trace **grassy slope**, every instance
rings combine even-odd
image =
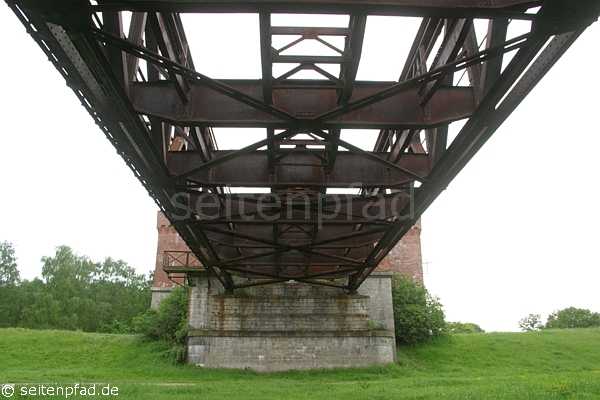
[[[161,347],[132,336],[89,334],[73,332],[0,329],[0,382],[35,383],[103,382],[119,386],[120,398],[133,399],[305,399],[394,399],[600,399],[600,330],[551,331],[527,334],[501,333],[497,334],[461,335],[423,346],[400,349],[398,365],[368,369],[258,374],[246,371],[203,370],[187,366],[172,366],[160,356]]]

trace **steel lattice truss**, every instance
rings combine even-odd
[[[6,1],[34,38],[203,265],[229,289],[290,280],[335,286],[354,291],[405,233],[599,13],[598,1],[456,0],[300,0],[210,1],[192,0],[148,1],[141,0],[83,1],[18,0]],[[215,80],[195,70],[180,13],[259,13],[262,69],[261,80]],[[404,67],[396,82],[356,81],[368,15],[418,16],[423,18]],[[271,26],[273,13],[332,13],[349,15],[349,26],[341,28]],[[266,139],[235,151],[217,151],[212,127],[266,127]],[[381,130],[374,149],[366,151],[341,139],[340,130],[349,128]],[[301,40],[316,40],[334,51],[334,56],[288,54]],[[532,20],[530,33],[506,39],[510,20]],[[272,198],[253,194],[230,194],[228,186],[271,187]],[[477,38],[473,18],[489,19],[487,36]],[[454,140],[449,141],[448,124],[461,119],[468,120]],[[332,196],[325,189],[360,187],[359,195]],[[273,77],[273,64],[291,63],[297,66],[281,76]],[[321,75],[320,79],[294,79],[294,73],[309,69]],[[470,87],[454,86],[455,73],[468,73]],[[276,50],[272,43],[273,35],[290,36],[289,44]],[[128,32],[123,33],[122,18],[124,10],[133,11]],[[334,36],[345,38],[343,49],[332,44],[327,38]],[[337,77],[322,67],[326,63],[340,66]],[[364,210],[377,205],[379,214],[366,217]],[[513,51],[515,57],[502,69],[506,53]],[[341,213],[331,209],[333,203],[346,205]],[[386,45],[393,52],[393,36]]]

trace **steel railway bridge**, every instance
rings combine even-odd
[[[500,126],[600,12],[600,0],[251,0],[247,1],[167,0],[157,1],[135,0],[7,0],[7,3],[174,226],[203,266],[218,278],[227,290],[290,280],[333,286],[354,292],[433,201]],[[183,13],[258,13],[262,80],[214,79],[196,71],[181,17]],[[372,15],[421,17],[421,23],[403,68],[394,82],[356,80],[367,18]],[[213,127],[264,127],[264,140],[233,151],[218,150]],[[277,13],[344,14],[350,19],[346,27],[275,26],[270,16]],[[379,129],[376,146],[368,151],[343,139],[342,129]],[[294,47],[306,40],[318,41],[335,55],[296,55]],[[510,21],[530,20],[531,31],[510,39],[507,32]],[[270,188],[270,194],[232,193],[227,187]],[[327,192],[327,188],[356,188],[357,194],[339,196]],[[476,35],[474,19],[487,19],[487,35]],[[451,140],[449,123],[467,120],[457,136]],[[319,79],[297,79],[295,74],[308,70],[319,75]],[[274,77],[273,65],[291,65],[289,71]],[[467,74],[469,86],[456,86],[456,75]],[[275,49],[273,38],[289,38],[286,45]],[[194,272],[194,267],[187,265],[168,272]],[[131,12],[129,26],[124,33],[124,11]],[[386,45],[392,55],[396,38],[390,36]],[[339,66],[339,74],[330,73],[329,65]],[[334,45],[334,38],[342,38],[343,46]],[[377,213],[364,212],[376,207]]]

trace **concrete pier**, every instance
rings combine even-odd
[[[189,314],[188,360],[191,364],[213,368],[247,368],[259,371],[278,371],[296,369],[347,367],[358,367],[391,363],[395,358],[394,326],[391,299],[391,273],[375,273],[362,285],[358,293],[353,295],[344,294],[340,289],[302,284],[293,282],[238,290],[233,294],[226,294],[217,280],[208,278],[207,274],[201,273],[190,277],[191,283]]]

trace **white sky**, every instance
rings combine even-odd
[[[518,319],[531,312],[546,314],[570,305],[600,310],[600,263],[598,227],[600,223],[598,178],[600,138],[598,124],[600,83],[595,75],[599,63],[600,26],[596,24],[589,29],[424,215],[422,237],[426,283],[430,291],[441,298],[449,320],[474,321],[488,330],[516,330]],[[41,273],[41,256],[53,254],[55,246],[65,244],[94,259],[122,258],[142,273],[153,269],[156,252],[156,206],[39,49],[7,7],[0,7],[0,47],[4,55],[0,68],[2,83],[0,106],[3,121],[0,151],[1,184],[0,207],[0,239],[14,242],[22,275],[29,279]],[[195,58],[197,70],[215,77],[259,78],[258,41],[258,18],[253,15],[229,15],[235,23],[227,23],[222,15],[184,17],[192,47],[206,50],[211,57]],[[369,19],[359,79],[396,80],[419,20],[378,17]],[[233,129],[216,133],[220,141],[241,144]],[[293,24],[289,16],[278,16],[274,24]],[[240,32],[237,37],[226,35],[233,26]],[[331,19],[313,20],[314,24],[328,25]],[[346,132],[347,137],[358,137],[360,133]],[[345,23],[342,16],[332,26]],[[520,28],[515,24],[512,35]]]

